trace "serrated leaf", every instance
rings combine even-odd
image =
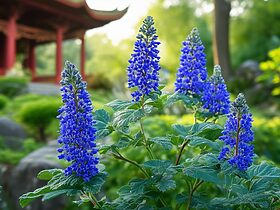
[[[159,109],[162,109],[163,108],[165,103],[166,103],[168,95],[163,95],[157,98],[156,99],[156,100],[147,101],[146,104],[149,105],[150,105]]]
[[[112,131],[112,130],[109,125],[110,117],[108,113],[103,109],[99,109],[101,110],[97,110],[94,112],[95,120],[96,122],[95,127],[97,130],[97,138],[102,138],[109,135]]]
[[[166,172],[167,170],[172,169],[172,163],[170,161],[164,160],[152,160],[148,161],[144,163],[143,164],[144,167],[148,168],[156,174],[162,174]]]
[[[177,102],[177,101],[181,101],[188,107],[192,107],[190,106],[194,103],[194,99],[193,99],[186,95],[181,94],[177,92],[175,92],[175,93],[171,95],[167,98],[166,105],[167,106],[169,106]]]
[[[195,123],[192,127],[190,131],[190,134],[194,135],[194,134],[198,135],[199,134],[203,134],[203,132],[211,132],[211,130],[222,130],[222,127],[220,125],[212,123],[207,123],[208,122],[204,123]]]
[[[113,125],[118,128],[122,127],[127,126],[131,123],[135,122],[142,118],[145,115],[142,109],[136,110],[130,109],[126,109],[128,110],[124,110],[116,112],[114,116],[115,116],[113,120]]]
[[[172,127],[175,131],[175,132],[184,137],[184,136],[188,135],[192,127],[193,126],[185,126],[178,124],[174,124],[176,125],[172,125]]]
[[[131,143],[130,139],[126,137],[122,137],[118,142],[112,145],[113,146],[119,148],[119,149],[128,147]]]
[[[49,200],[63,194],[65,194],[70,190],[68,189],[64,189],[60,190],[57,190],[44,194],[42,200],[43,201]]]
[[[160,145],[165,149],[167,150],[171,150],[173,146],[171,142],[171,141],[170,137],[157,137],[149,139],[149,141]]]
[[[252,165],[252,166],[248,168],[247,173],[249,178],[251,179],[257,177],[264,178],[279,179],[280,177],[280,168],[275,167],[266,163],[263,163],[259,165]]]
[[[126,109],[134,104],[130,101],[125,100],[121,100],[117,99],[118,100],[115,100],[107,104],[106,105],[110,107],[115,111],[118,111]]]
[[[202,137],[193,135],[188,136],[184,137],[189,140],[190,140],[189,145],[191,146],[195,146],[193,147],[197,146],[206,145],[210,147],[215,150],[220,150],[220,147],[218,143]]]
[[[61,169],[46,169],[48,170],[44,170],[38,173],[37,178],[41,180],[49,180],[54,176],[58,174],[62,174],[63,172],[63,170]]]
[[[101,188],[105,182],[106,174],[104,173],[100,173],[98,174],[92,178],[89,182],[84,182],[82,186],[82,189],[87,192],[89,192],[93,194],[96,194],[100,192]]]
[[[205,166],[187,166],[184,171],[184,175],[185,174],[191,177],[203,180],[204,181],[210,182],[218,184],[224,184],[218,175],[218,171],[215,170],[209,167]]]
[[[157,182],[155,186],[158,187],[156,188],[162,192],[165,192],[169,190],[177,188],[176,187],[176,182],[172,179],[173,178],[168,176],[164,176],[160,179],[161,180]]]
[[[22,208],[26,207],[29,203],[38,198],[41,197],[47,193],[51,192],[51,190],[49,186],[44,186],[42,187],[35,190],[36,191],[26,193],[19,197],[19,202]]]
[[[130,191],[130,193],[135,194],[140,194],[144,193],[145,187],[150,184],[151,184],[151,180],[147,179],[136,179],[132,180],[129,184],[131,188]]]

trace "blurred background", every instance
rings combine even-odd
[[[204,45],[207,56],[207,68],[210,75],[215,64],[220,64],[232,99],[240,92],[244,93],[254,117],[255,147],[256,154],[262,159],[280,165],[280,16],[280,0],[134,0],[0,0],[0,184],[5,189],[0,195],[0,210],[20,210],[16,199],[23,193],[34,189],[43,184],[34,178],[39,171],[46,168],[61,167],[61,163],[56,160],[56,141],[58,134],[57,110],[61,105],[58,86],[64,61],[69,60],[81,70],[82,75],[87,81],[95,109],[103,108],[105,103],[117,98],[129,98],[130,94],[126,86],[126,71],[139,26],[147,15],[153,15],[160,43],[161,82],[167,85],[166,91],[172,92],[176,73],[179,66],[180,50],[182,43],[192,28],[197,27]],[[160,113],[156,113],[144,122],[150,136],[163,135],[166,130],[171,130],[171,124],[177,123],[192,124],[192,116],[179,106]],[[47,203],[35,202],[30,209],[37,210],[78,209],[65,199],[59,199]],[[114,175],[109,177],[105,189],[110,198],[116,198],[116,187],[127,182],[127,178]],[[120,165],[114,162],[107,167],[114,174],[119,173]],[[132,167],[126,176],[136,176],[137,172]],[[112,139],[106,139],[107,143],[114,141],[119,137],[113,135]],[[139,160],[145,155],[139,151]],[[126,151],[127,155],[133,152]]]

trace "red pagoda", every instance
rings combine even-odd
[[[59,83],[63,60],[62,45],[63,40],[70,39],[80,39],[81,43],[80,60],[81,58],[80,67],[82,76],[85,77],[85,40],[84,38],[86,30],[99,27],[120,18],[126,13],[127,9],[120,11],[103,11],[90,9],[85,0],[0,0],[0,75],[5,75],[14,66],[17,52],[25,52],[27,57],[26,66],[30,69],[33,81],[39,79],[36,75],[36,68],[35,47],[41,44],[52,42],[56,42],[56,63],[55,67],[56,73],[52,79],[57,83]]]

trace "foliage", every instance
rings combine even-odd
[[[4,95],[0,94],[0,109],[1,111],[4,107],[5,109],[5,105],[6,106],[8,102],[8,98]]]
[[[263,82],[269,89],[272,89],[272,95],[275,96],[279,96],[280,94],[280,48],[277,48],[272,50],[268,53],[270,60],[265,61],[261,63],[260,62],[260,67],[263,72],[264,73],[260,76],[259,77],[259,81]]]
[[[60,169],[44,170],[38,174],[38,178],[49,181],[45,186],[20,196],[20,203],[23,208],[33,200],[40,197],[45,201],[63,194],[74,198],[76,204],[80,205],[91,202],[93,209],[119,209],[211,209],[271,209],[279,207],[279,190],[280,168],[265,162],[249,161],[245,167],[236,167],[236,164],[232,164],[231,157],[246,157],[244,145],[252,141],[251,122],[251,116],[242,94],[231,104],[231,110],[224,128],[215,121],[222,116],[220,112],[218,116],[212,117],[205,114],[211,110],[204,110],[201,98],[196,95],[191,96],[187,93],[171,93],[165,92],[162,86],[159,91],[144,92],[140,97],[141,100],[114,100],[106,105],[111,108],[109,112],[104,109],[94,111],[96,132],[95,137],[101,142],[107,137],[116,135],[119,139],[115,142],[100,145],[99,152],[103,157],[100,161],[109,166],[116,161],[122,162],[116,170],[118,176],[125,176],[132,175],[127,183],[119,187],[118,196],[114,198],[104,197],[97,199],[107,175],[104,171],[104,166],[99,163],[98,174],[85,181],[78,172],[66,173]],[[157,111],[161,112],[165,108],[177,103],[183,103],[188,110],[193,111],[194,123],[190,125],[179,124],[175,123],[160,135],[150,136],[146,131],[145,122]],[[67,143],[68,149],[74,151],[79,148],[84,154],[90,152],[87,146],[80,143],[85,137],[82,132],[76,139]],[[218,157],[224,145],[222,140],[226,139],[232,150],[239,151],[229,154],[222,159]],[[80,77],[76,70],[66,76],[65,81],[79,81]],[[74,107],[72,115],[76,115],[75,109],[80,108],[79,100],[77,98],[67,103],[73,103]],[[77,163],[85,157],[78,155],[74,159],[68,158],[73,163]],[[69,135],[77,135],[77,130],[73,129],[63,130]],[[143,74],[137,74],[135,79],[143,80]],[[138,170],[133,174],[129,171],[130,167]],[[91,163],[83,162],[87,167],[96,165]],[[86,113],[87,108],[81,108],[80,113]],[[84,126],[86,130],[92,121]],[[91,145],[95,151],[95,144]],[[86,166],[79,165],[80,169]],[[109,171],[109,176],[114,174]],[[65,94],[63,98],[65,103]],[[185,62],[189,62],[186,58]]]
[[[106,37],[105,34],[97,34],[87,38],[86,43],[87,41],[86,49],[88,57],[89,58],[86,64],[86,68],[87,72],[90,76],[89,87],[105,87],[106,89],[110,89],[113,87],[117,87],[124,90],[124,84],[126,81],[125,77],[126,73],[124,70],[127,66],[127,61],[130,55],[130,52],[132,48],[132,42],[129,40],[125,40],[119,43],[117,46],[113,44],[111,40]]]
[[[37,149],[43,145],[39,143],[38,143],[33,139],[25,139],[23,142],[23,149],[15,152],[16,151],[8,148],[2,147],[0,147],[0,163],[5,164],[17,165],[20,161],[20,160],[31,152]]]
[[[57,100],[53,100],[41,99],[43,100],[39,100],[32,102],[31,102],[24,104],[17,114],[17,116],[21,122],[25,124],[27,126],[32,129],[35,129],[37,135],[41,141],[46,141],[46,129],[49,124],[54,120],[55,120],[58,113],[57,111],[61,103]]]
[[[26,92],[27,88],[28,79],[27,78],[13,77],[1,77],[0,80],[0,94],[2,94],[8,97],[15,97],[13,96],[19,95],[25,92]]]
[[[243,62],[249,59],[253,59],[259,61],[263,61],[266,57],[266,53],[270,50],[279,46],[280,42],[280,24],[278,20],[280,16],[279,15],[280,4],[278,0],[261,1],[257,0],[251,0],[247,2],[248,6],[240,16],[232,17],[231,21],[231,45],[232,63],[235,68]]]
[[[256,153],[260,155],[264,155],[267,158],[277,163],[278,164],[280,164],[280,158],[279,154],[280,148],[280,131],[279,133],[280,125],[280,117],[272,117],[268,118],[260,117],[255,117],[253,124],[254,126],[255,139],[256,141],[255,145]]]

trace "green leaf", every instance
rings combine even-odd
[[[150,105],[159,109],[163,109],[164,108],[164,104],[166,103],[168,95],[163,95],[157,98],[157,99],[153,101],[153,100],[145,102],[147,103],[145,104]]]
[[[247,172],[248,176],[250,179],[258,177],[262,178],[279,179],[280,177],[280,168],[276,167],[273,166],[266,163],[263,163],[259,165],[252,165],[252,166],[248,168]]]
[[[170,161],[164,160],[152,160],[148,161],[144,163],[143,164],[144,167],[148,168],[156,174],[162,174],[169,170],[170,169],[172,169],[172,163]]]
[[[163,192],[165,192],[169,190],[174,189],[176,188],[176,184],[175,180],[172,179],[172,175],[171,177],[169,176],[164,176],[160,179],[161,180],[157,182],[155,186],[158,187],[156,188]]]
[[[205,134],[205,132],[208,133],[206,132],[211,132],[213,130],[222,130],[222,127],[220,125],[212,123],[195,123],[192,127],[190,131],[190,134],[197,134],[195,135],[201,134]]]
[[[82,185],[82,187],[83,191],[93,193],[91,194],[96,194],[100,192],[101,188],[105,182],[105,179],[107,175],[105,174],[107,173],[100,173],[98,174],[92,178],[89,182],[84,182]]]
[[[206,145],[212,148],[212,149],[219,150],[220,150],[220,147],[218,143],[202,137],[198,136],[191,135],[189,136],[184,137],[189,140],[190,140],[189,145],[194,147],[204,145]]]
[[[114,116],[115,116],[113,120],[113,125],[118,128],[122,127],[127,126],[131,123],[135,122],[142,118],[145,115],[142,109],[136,110],[131,109],[127,109],[125,110],[116,112]]]
[[[129,183],[129,184],[131,188],[130,193],[135,194],[143,194],[145,190],[145,187],[150,184],[151,184],[151,180],[147,179],[135,179],[133,180]]]
[[[22,208],[26,207],[30,202],[50,192],[51,192],[51,190],[49,186],[44,186],[42,187],[35,190],[36,191],[26,193],[19,197],[19,202]]]
[[[119,149],[128,147],[131,143],[130,139],[126,137],[122,137],[118,142],[112,145],[113,146],[119,148]]]
[[[179,101],[182,101],[187,107],[191,107],[195,102],[195,99],[189,97],[189,96],[181,94],[177,92],[175,92],[175,93],[171,95],[167,98],[166,105],[167,106],[169,106]]]
[[[65,193],[69,192],[69,189],[63,189],[61,190],[57,190],[44,194],[42,200],[43,201],[49,200],[63,194],[67,194]],[[77,192],[76,190],[75,192]]]
[[[172,127],[175,131],[175,132],[181,136],[185,137],[185,136],[189,134],[189,133],[192,128],[192,126],[185,126],[178,124],[174,124],[176,125],[172,125]]]
[[[184,171],[184,175],[185,174],[191,177],[203,180],[205,181],[214,183],[219,184],[223,184],[222,178],[218,176],[218,171],[215,170],[209,167],[205,166],[187,166]]]
[[[61,169],[46,169],[48,170],[44,170],[38,173],[37,178],[41,180],[49,180],[53,178],[54,175],[55,177],[55,175],[63,173],[63,170]]]
[[[115,100],[107,104],[106,105],[110,107],[115,111],[118,111],[126,109],[134,104],[135,103],[133,103],[130,101],[125,100],[121,100],[117,99],[118,100]]]
[[[167,150],[171,150],[173,146],[171,142],[171,141],[170,137],[157,137],[149,139],[149,141],[160,145],[165,149]]]
[[[110,118],[109,114],[103,109],[99,109],[101,110],[96,110],[94,114],[96,123],[95,126],[95,127],[97,130],[97,138],[102,138],[109,135],[113,130],[111,129],[109,124]]]

